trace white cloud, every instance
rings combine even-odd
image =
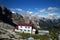
[[[46,9],[43,9],[39,11],[42,13],[46,12]]]
[[[30,13],[32,13],[31,11]]]
[[[20,8],[16,8],[17,11],[22,11],[22,9]]]
[[[43,14],[47,13],[46,9],[42,9],[38,10],[38,11],[34,13],[34,15],[38,15],[39,16],[41,14]]]
[[[55,16],[57,15],[52,13],[50,14],[48,15],[50,16]]]
[[[48,14],[48,18],[51,19],[57,19],[57,17],[58,17],[56,13],[50,13],[52,14]]]
[[[12,13],[17,13],[13,11],[12,11]]]
[[[24,11],[20,8],[11,8],[12,11]]]
[[[58,18],[58,14],[59,8],[53,7],[48,7],[48,18],[53,19],[57,19]]]
[[[58,8],[54,7],[48,7],[48,11],[53,12],[54,12],[58,10]]]
[[[26,13],[30,15],[34,16],[38,15],[36,16],[45,15],[46,17],[46,14],[49,18],[55,18],[55,15],[57,17],[56,13],[57,14],[59,10],[59,8],[53,7],[49,7],[45,9],[41,9],[35,8],[35,12],[31,11],[31,9],[28,9],[27,11],[20,8],[14,8],[10,9],[14,12],[13,13],[16,11],[18,13]],[[49,15],[47,15],[47,14],[48,14]]]
[[[30,11],[27,11],[27,13],[32,14],[34,12]]]

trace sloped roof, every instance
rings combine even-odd
[[[20,23],[19,22],[18,26],[32,26],[32,24]]]
[[[33,25],[33,24],[21,23],[19,23],[16,27],[18,30],[18,26],[25,26],[32,27],[32,29],[36,29]]]

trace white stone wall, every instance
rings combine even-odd
[[[30,26],[18,26],[18,31],[16,28],[15,31],[19,32],[30,33],[35,34],[36,29],[32,29],[32,27]]]
[[[18,30],[21,32],[27,33],[31,33],[32,27],[30,26],[18,26]]]
[[[36,29],[32,29],[32,34],[35,34]]]

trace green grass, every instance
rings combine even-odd
[[[15,32],[19,35],[23,37],[21,38],[26,38],[26,39],[30,37],[30,36],[34,38],[35,39],[46,40],[48,40],[48,36],[47,35],[43,35],[33,34],[25,33],[21,33]]]
[[[55,34],[58,32],[52,31],[48,34],[50,35],[41,35],[35,34],[23,33],[15,32],[19,35],[23,37],[21,38],[29,38],[30,36],[34,38],[35,39],[45,40],[49,40],[50,37],[52,40],[56,40],[54,39],[58,40],[58,34]]]

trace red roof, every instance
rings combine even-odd
[[[19,26],[32,26],[32,24],[21,23],[19,24],[17,25]]]
[[[20,23],[16,26],[16,29],[18,29],[18,26],[30,26],[35,29],[35,28],[32,24]]]

